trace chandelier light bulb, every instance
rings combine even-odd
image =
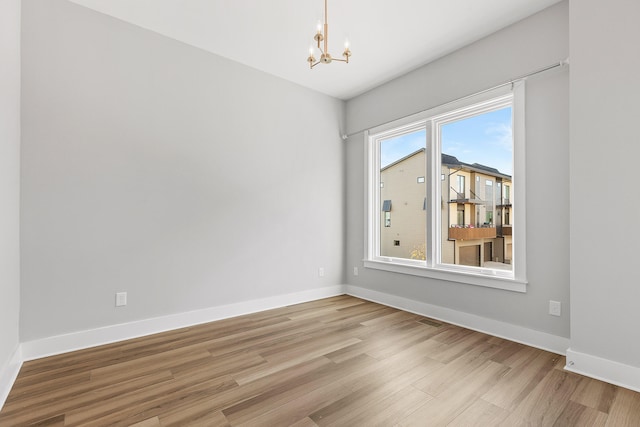
[[[313,45],[310,45],[309,50],[309,55],[307,59],[307,63],[308,61],[311,67],[312,67],[316,60],[313,54]]]

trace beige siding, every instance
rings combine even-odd
[[[425,151],[420,151],[400,162],[381,170],[381,181],[384,185],[380,190],[380,201],[391,200],[392,204],[391,215],[391,227],[384,227],[384,212],[381,212],[380,252],[381,256],[387,256],[403,258],[410,258],[413,250],[424,250],[426,238],[426,213],[423,207],[426,191],[426,183],[418,183],[418,177],[426,177],[425,162]],[[394,241],[400,241],[400,246],[394,246]]]

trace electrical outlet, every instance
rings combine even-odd
[[[126,306],[127,304],[127,292],[119,292],[117,293],[116,294],[116,304],[115,302],[116,307],[122,306]]]
[[[353,274],[354,276],[358,276],[359,273],[357,265],[356,267],[353,267]]]
[[[550,300],[549,303],[549,314],[555,316],[561,316],[561,302]]]
[[[324,268],[320,267],[318,270],[318,276],[320,277],[324,277],[325,273]]]

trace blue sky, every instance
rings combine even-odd
[[[511,119],[512,111],[509,107],[444,125],[442,129],[442,152],[456,157],[461,161],[467,163],[478,163],[495,168],[506,175],[512,175],[512,130]],[[425,146],[426,131],[422,130],[383,141],[381,148],[381,166],[383,167]]]
[[[426,138],[426,130],[421,130],[419,131],[406,134],[393,138],[384,140],[381,144],[381,167],[386,166],[415,151],[421,148],[425,148]]]

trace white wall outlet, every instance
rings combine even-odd
[[[357,265],[356,267],[353,267],[353,274],[354,276],[358,276],[359,273]]]
[[[318,276],[320,277],[324,277],[325,273],[324,268],[320,267],[318,270]]]
[[[117,293],[116,294],[116,304],[115,302],[116,307],[122,306],[126,306],[127,304],[127,292],[119,292]]]
[[[555,316],[561,316],[561,302],[557,301],[550,300],[549,303],[549,314]]]

